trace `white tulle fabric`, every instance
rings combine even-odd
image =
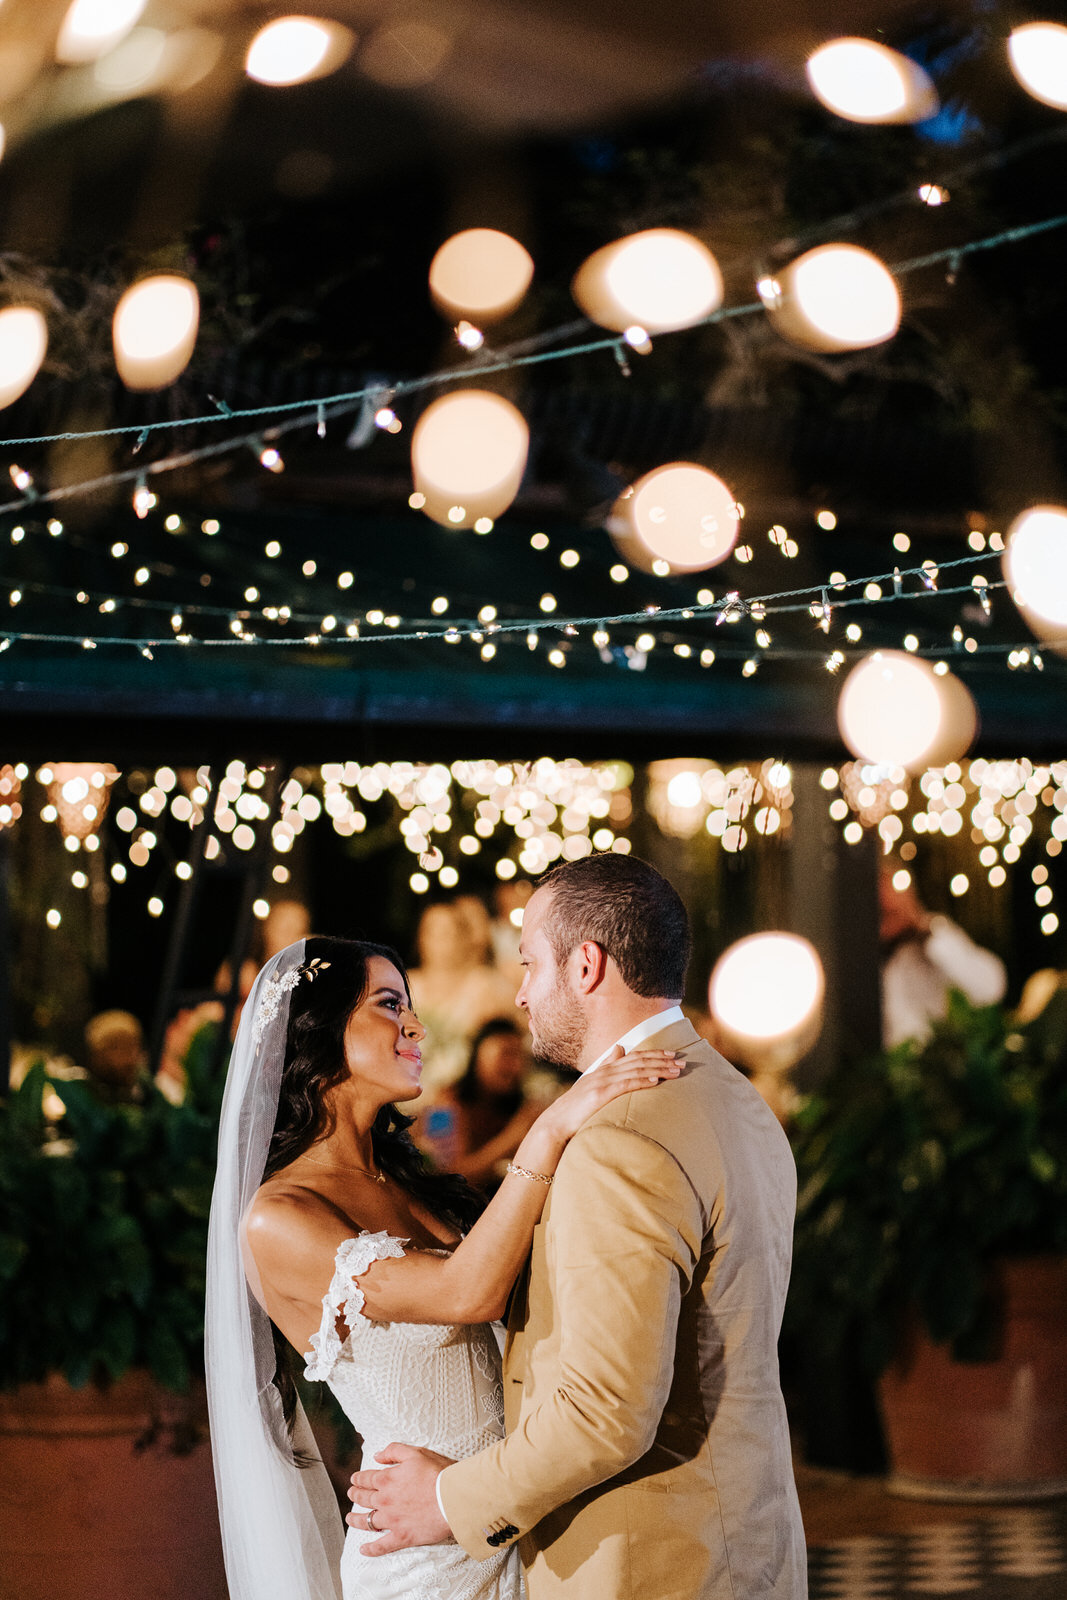
[[[220,1124],[218,1162],[209,1228],[205,1344],[211,1438],[230,1600],[342,1600],[340,1570],[345,1528],[323,1464],[297,1467],[293,1451],[318,1457],[303,1409],[299,1409],[291,1445],[273,1379],[275,1361],[270,1322],[250,1288],[246,1270],[255,1272],[242,1247],[242,1221],[261,1182],[278,1104],[293,975],[305,959],[302,940],[271,959],[260,972],[245,1005],[230,1062]]]
[[[334,1275],[323,1301],[323,1319],[306,1356],[306,1378],[326,1382],[363,1439],[363,1460],[369,1468],[377,1451],[396,1440],[423,1446],[454,1459],[469,1456],[503,1436],[503,1400],[499,1351],[492,1327],[378,1322],[363,1315],[365,1297],[356,1280],[377,1260],[403,1257],[408,1242],[384,1232],[364,1233],[343,1241],[336,1254]],[[475,1561],[455,1544],[403,1550],[384,1556],[366,1557],[359,1550],[375,1537],[362,1529],[349,1529],[340,1568],[345,1600],[519,1600],[524,1592],[516,1550],[502,1550],[484,1561]]]

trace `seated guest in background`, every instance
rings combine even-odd
[[[101,1013],[91,1019],[85,1028],[86,1060],[90,1083],[100,1098],[112,1104],[135,1104],[143,1102],[147,1080],[147,1061],[141,1024],[133,1014],[122,1010],[110,1010]]]
[[[880,941],[882,953],[882,1026],[884,1046],[889,1049],[907,1039],[925,1039],[933,1022],[946,1014],[950,989],[960,989],[974,1005],[996,1004],[1003,999],[1007,986],[1006,968],[998,956],[974,943],[964,931],[947,916],[929,913],[922,904],[913,883],[902,889],[894,888],[892,871],[884,865],[879,876]]]
[[[473,1040],[467,1068],[460,1080],[442,1090],[423,1118],[421,1141],[438,1162],[487,1192],[493,1192],[523,1137],[548,1102],[526,1097],[522,1084],[528,1062],[523,1033],[512,1020],[500,1016],[483,1025]]]

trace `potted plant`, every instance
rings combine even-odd
[[[795,1344],[818,1350],[824,1365],[857,1363],[878,1381],[893,1486],[898,1492],[955,1498],[1062,1493],[1067,1487],[1067,991],[1059,991],[1043,1014],[1024,1028],[1000,1007],[974,1008],[957,992],[927,1040],[907,1042],[873,1060],[840,1067],[798,1110],[794,1132],[799,1187],[793,1282],[787,1319]]]
[[[120,1600],[127,1594],[225,1596],[202,1389],[202,1331],[207,1221],[214,1166],[218,1091],[201,1068],[207,1052],[193,1047],[186,1058],[187,1094],[176,1106],[149,1084],[140,1105],[102,1105],[89,1082],[47,1080],[40,1064],[0,1106],[0,1418],[7,1488],[0,1500],[0,1538],[12,1594],[23,1600],[74,1592],[86,1600]],[[57,1092],[64,1110],[58,1128],[47,1120],[44,1107]]]

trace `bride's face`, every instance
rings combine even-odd
[[[413,1099],[420,1095],[421,1056],[420,1045],[426,1030],[413,1012],[404,980],[395,966],[384,957],[375,956],[368,959],[368,988],[364,998],[350,1016],[344,1035],[345,1056],[351,1083],[382,1104]]]

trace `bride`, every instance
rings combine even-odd
[[[636,1052],[580,1079],[536,1119],[489,1206],[459,1178],[426,1172],[395,1103],[419,1096],[421,1024],[413,1013],[403,966],[387,946],[314,936],[290,946],[263,966],[244,1008],[225,1089],[209,1240],[205,1351],[213,1451],[230,1600],[519,1600],[523,1588],[514,1548],[478,1563],[455,1544],[363,1557],[359,1547],[379,1532],[368,1513],[365,1532],[345,1528],[296,1391],[290,1355],[303,1352],[306,1377],[327,1383],[364,1441],[364,1459],[398,1436],[456,1459],[478,1451],[503,1433],[499,1353],[492,1329],[528,1250],[557,1161],[572,1134],[600,1105],[678,1072],[665,1052]]]

